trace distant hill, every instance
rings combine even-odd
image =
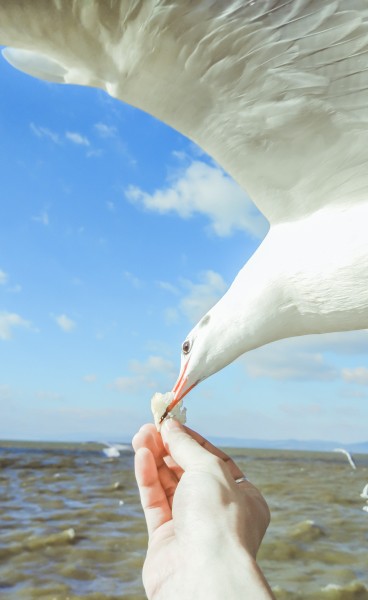
[[[279,440],[271,440],[249,439],[212,437],[211,442],[218,446],[227,447],[266,449],[291,450],[312,451],[332,451],[336,448],[343,448],[347,450],[351,453],[368,453],[368,441],[346,444],[336,441],[314,440],[297,440],[293,439]]]

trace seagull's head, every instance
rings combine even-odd
[[[174,395],[172,402],[169,404],[161,418],[161,422],[181,399],[182,400],[196,385],[228,364],[235,358],[228,350],[228,345],[229,331],[227,331],[223,319],[219,320],[212,311],[203,317],[187,336],[181,346],[181,366],[179,376],[174,386],[172,391]]]
[[[175,406],[181,400],[200,382],[222,369],[244,353],[274,340],[292,335],[294,324],[294,306],[286,293],[282,277],[271,276],[265,268],[251,267],[247,263],[226,293],[197,324],[189,333],[182,344],[180,374],[172,391],[174,396],[161,418],[161,422]]]

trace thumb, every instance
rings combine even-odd
[[[209,465],[209,463],[213,461],[214,457],[211,453],[204,449],[197,441],[193,439],[181,424],[176,420],[169,418],[164,421],[161,428],[161,436],[166,449],[180,467],[186,471],[194,467]]]

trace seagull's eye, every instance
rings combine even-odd
[[[189,340],[185,340],[182,345],[182,350],[183,354],[188,354],[191,348],[191,344]]]

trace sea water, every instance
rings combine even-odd
[[[102,447],[94,444],[45,444],[0,442],[0,597],[4,600],[78,600],[143,600],[145,596],[141,581],[141,572],[147,544],[146,530],[133,473],[133,454],[129,449],[121,452],[119,457],[110,460],[103,454]],[[368,455],[355,456],[358,469],[352,470],[345,457],[335,453],[233,449],[226,449],[265,496],[271,509],[272,521],[259,554],[259,562],[278,600],[368,600],[368,514],[363,509],[367,502],[359,496],[368,479]]]

